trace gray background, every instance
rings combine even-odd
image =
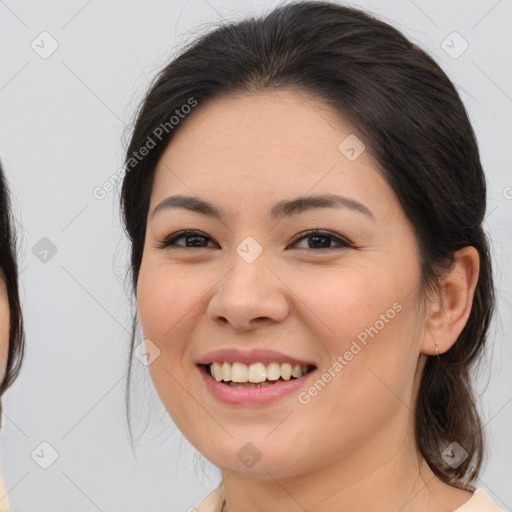
[[[20,237],[21,292],[26,323],[27,344],[26,357],[20,378],[4,397],[1,465],[14,512],[105,511],[187,511],[218,484],[219,472],[201,458],[167,419],[143,365],[137,367],[136,426],[139,434],[148,420],[150,425],[133,452],[128,441],[124,404],[130,309],[124,276],[127,265],[127,249],[118,214],[118,190],[99,200],[91,192],[110,178],[122,164],[122,136],[149,81],[179,46],[207,29],[209,23],[261,13],[278,3],[274,1],[213,0],[129,2],[117,0],[20,1],[0,0],[0,33],[2,53],[0,64],[0,155],[12,190]],[[350,4],[364,7],[400,29],[434,56],[460,90],[476,132],[489,184],[487,225],[494,251],[499,310],[477,384],[490,455],[478,485],[485,488],[504,511],[512,508],[512,381],[511,310],[512,192],[511,153],[512,104],[511,41],[512,1],[363,0]],[[39,35],[46,30],[59,45],[53,54],[44,59],[30,46],[34,40],[40,52],[51,49],[51,38]],[[463,41],[455,38],[448,55],[442,43],[456,30],[470,46],[459,56]],[[39,465],[51,462],[52,447],[59,456],[47,470]]]

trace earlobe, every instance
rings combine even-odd
[[[431,302],[429,315],[426,320],[427,324],[426,333],[421,345],[421,352],[430,355],[436,355],[436,343],[440,354],[448,351],[455,343],[467,322],[472,309],[473,299],[479,275],[480,258],[477,250],[470,245],[457,251],[454,256],[454,261],[450,269],[443,274],[438,300]]]

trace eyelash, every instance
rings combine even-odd
[[[327,231],[317,230],[307,230],[307,231],[300,232],[292,243],[296,243],[302,239],[314,236],[324,236],[335,240],[341,244],[337,247],[331,247],[315,249],[307,248],[305,250],[321,251],[327,251],[335,249],[355,247],[349,241],[333,234]],[[200,247],[198,248],[172,245],[178,240],[192,236],[198,236],[204,238],[211,238],[199,231],[193,230],[183,230],[168,237],[161,242],[157,247],[160,249],[170,248],[191,249],[204,249],[208,247]],[[304,250],[304,248],[302,248],[298,250]]]

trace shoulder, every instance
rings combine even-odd
[[[505,512],[497,506],[488,493],[484,488],[477,488],[474,492],[472,497],[465,503],[454,511],[452,512]]]
[[[197,505],[194,508],[190,509],[190,512],[221,512],[224,502],[224,498],[225,498],[223,485],[222,484],[214,490],[202,501]]]
[[[0,472],[0,512],[9,512],[10,510],[10,505],[8,495],[6,491],[2,474]]]

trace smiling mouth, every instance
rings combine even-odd
[[[277,384],[283,382],[300,379],[317,368],[311,365],[292,365],[288,363],[284,363],[272,362],[267,365],[260,363],[256,363],[248,365],[241,363],[215,362],[211,364],[203,364],[199,365],[210,377],[220,383],[230,387],[245,388],[260,388]]]

